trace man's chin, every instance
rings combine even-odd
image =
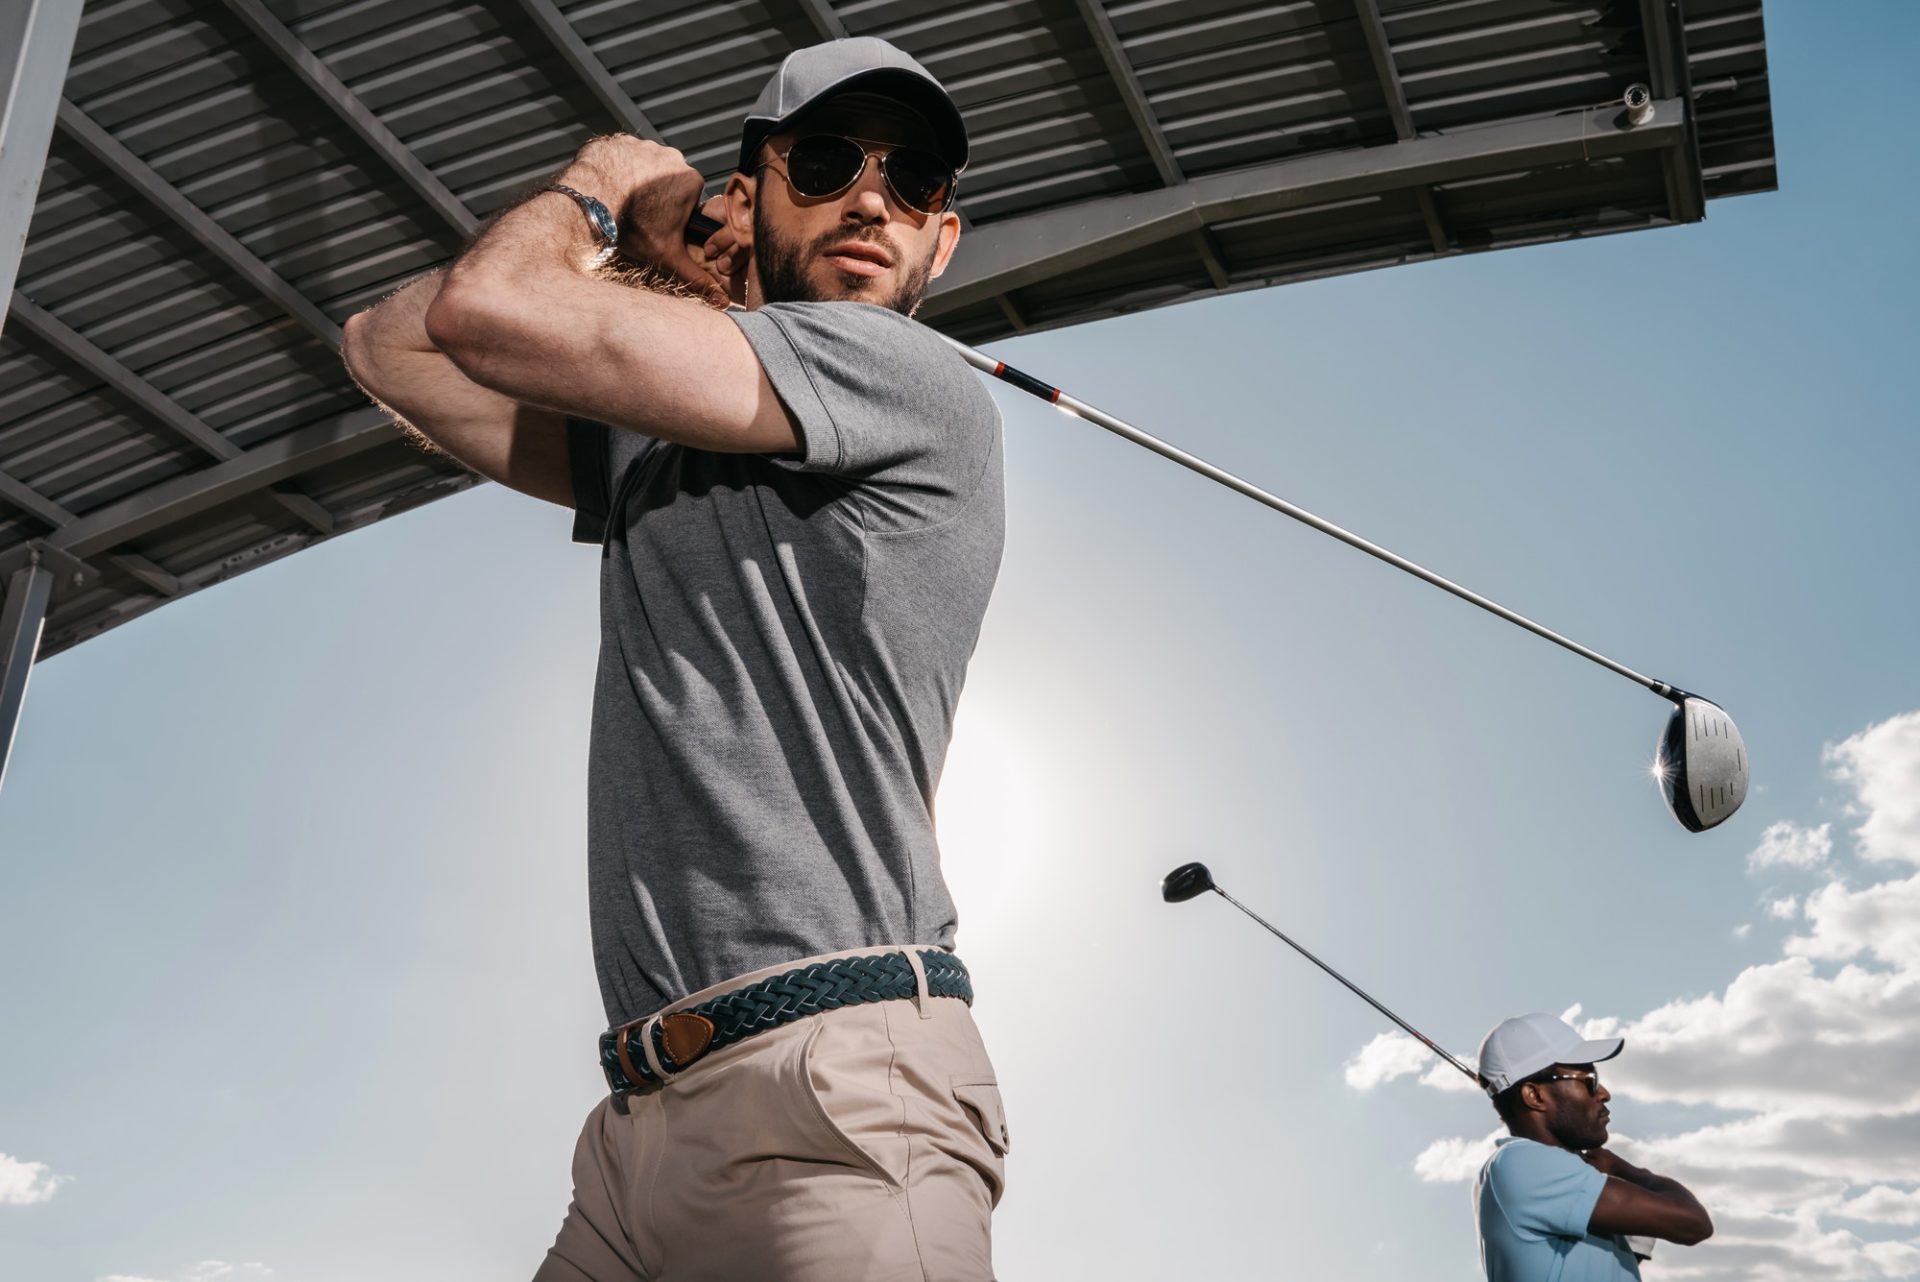
[[[821,301],[851,301],[876,302],[888,297],[892,283],[890,272],[870,276],[822,265],[811,283],[815,286],[817,298]]]

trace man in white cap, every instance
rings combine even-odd
[[[344,355],[361,385],[405,423],[484,476],[574,510],[574,539],[600,545],[602,636],[588,769],[588,885],[596,967],[609,1025],[598,1058],[612,1092],[590,1114],[573,1158],[574,1199],[537,1282],[986,1282],[1007,1134],[994,1071],[970,1015],[971,981],[951,949],[957,920],[940,872],[932,809],[957,702],[1000,560],[1005,520],[999,415],[981,383],[939,336],[909,319],[961,234],[953,198],[969,145],[959,109],[925,68],[886,42],[865,37],[802,49],[784,60],[744,123],[737,171],[701,212],[720,226],[691,233],[703,179],[676,150],[624,135],[591,140],[553,181],[500,215],[457,260],[348,322]],[[656,289],[638,289],[608,266],[643,268]]]
[[[1692,1246],[1712,1233],[1710,1217],[1696,1198],[1676,1181],[1636,1167],[1607,1150],[1610,1093],[1600,1082],[1596,1065],[1621,1053],[1623,1038],[1587,1040],[1563,1020],[1540,1012],[1502,1021],[1482,1040],[1478,1062],[1480,1077],[1508,1131],[1479,1173],[1473,1197],[1487,1282],[1614,1282],[1641,1277],[1631,1237],[1656,1238]]]

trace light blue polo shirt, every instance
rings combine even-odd
[[[1638,1262],[1621,1237],[1589,1235],[1586,1227],[1608,1177],[1569,1150],[1511,1136],[1496,1140],[1496,1150],[1483,1167],[1474,1188],[1474,1206],[1480,1234],[1482,1266],[1488,1282],[1639,1282]]]

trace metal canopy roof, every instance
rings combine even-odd
[[[724,0],[689,6],[638,0],[88,0],[81,17],[0,348],[0,582],[12,582],[0,643],[31,657],[23,630],[46,596],[43,658],[182,596],[304,547],[477,483],[461,466],[406,443],[347,378],[337,352],[342,321],[411,276],[446,261],[477,225],[562,165],[589,134],[618,128],[672,143],[717,186],[729,170],[742,114],[779,59],[796,46],[843,34],[882,36],[909,50],[952,89],[976,140],[961,199],[969,235],[921,317],[970,342],[1221,292],[1462,252],[1698,220],[1707,200],[1776,186],[1760,0],[1673,0],[849,0]],[[1652,87],[1651,119],[1629,126],[1620,98],[1636,82]]]

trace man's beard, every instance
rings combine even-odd
[[[908,267],[889,296],[881,294],[882,279],[833,270],[838,285],[821,287],[805,272],[805,264],[834,246],[852,241],[880,244],[898,266],[900,258],[895,246],[880,233],[863,234],[835,229],[802,248],[775,233],[761,204],[754,209],[755,238],[753,253],[765,303],[849,301],[873,303],[911,317],[924,299],[930,283],[934,252],[930,251],[925,259]]]

